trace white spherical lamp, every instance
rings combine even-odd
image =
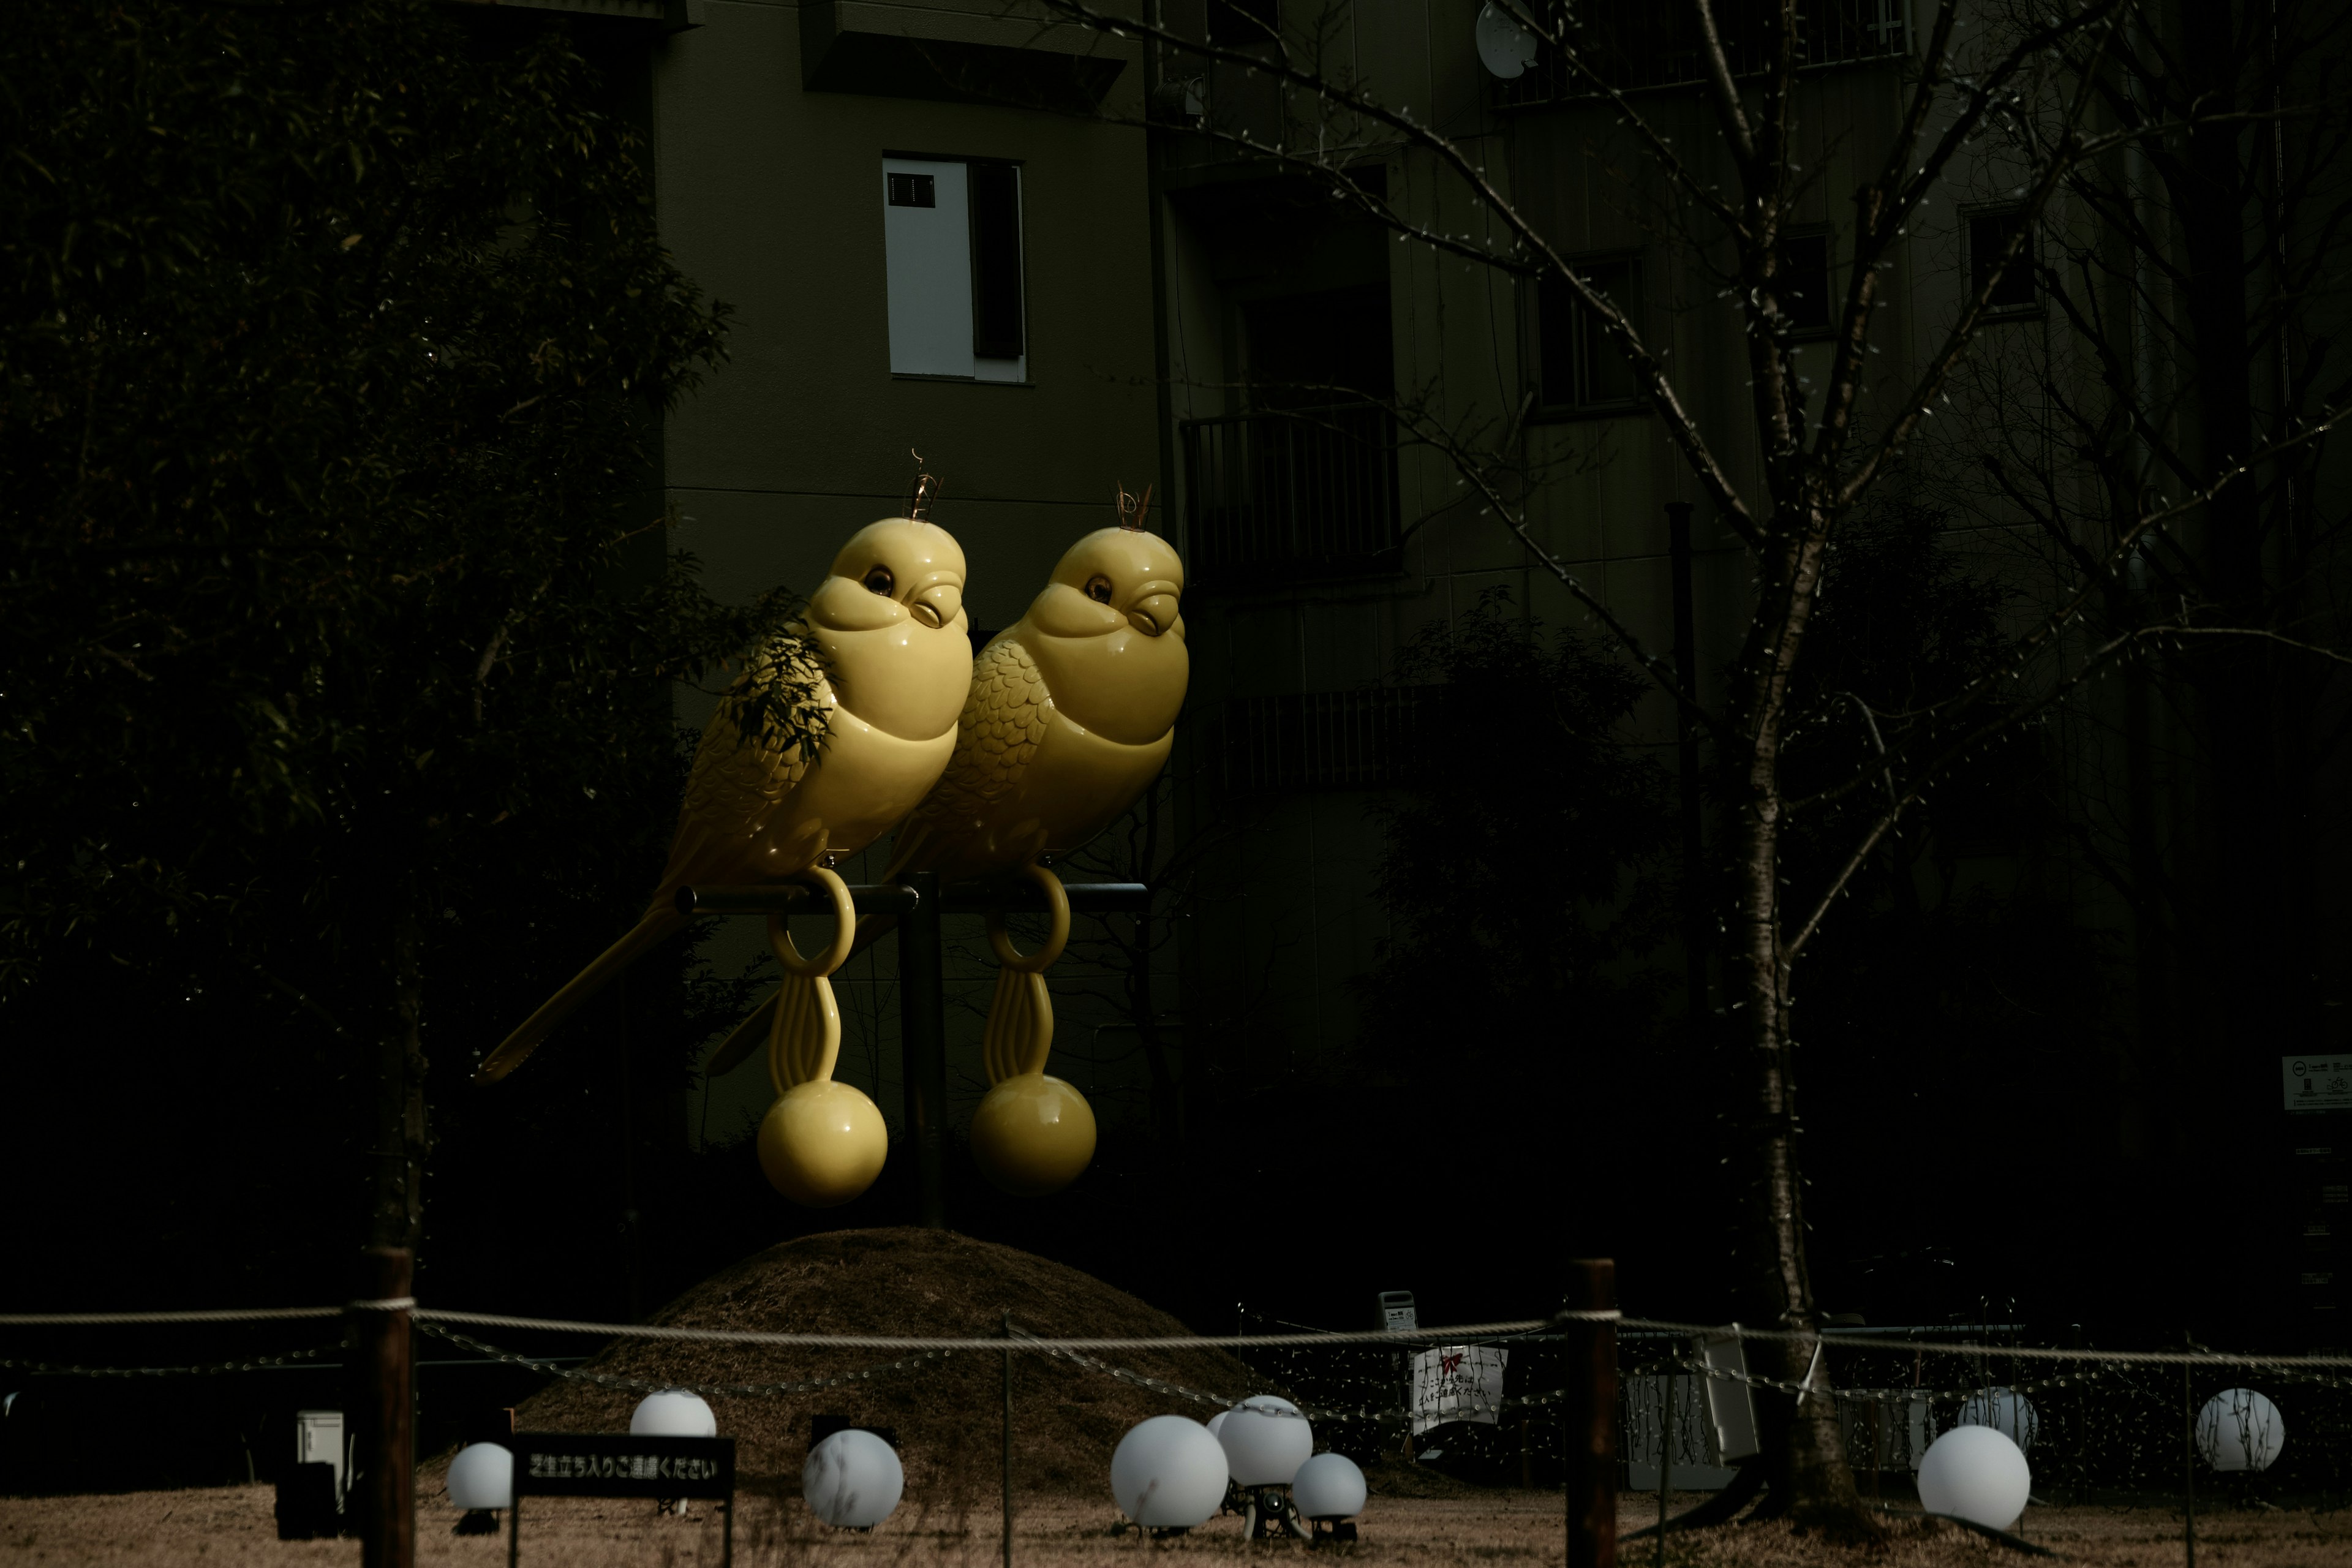
[[[495,1443],[477,1443],[467,1446],[452,1460],[445,1482],[450,1505],[464,1510],[503,1510],[511,1507],[513,1462],[509,1449]]]
[[[803,1471],[803,1497],[813,1514],[827,1524],[837,1528],[869,1529],[885,1521],[895,1510],[903,1496],[904,1474],[898,1456],[887,1442],[870,1431],[845,1428],[832,1435],[812,1448]]]
[[[1292,1484],[1292,1498],[1299,1514],[1311,1521],[1334,1521],[1350,1518],[1362,1510],[1369,1494],[1366,1480],[1360,1468],[1343,1454],[1327,1453],[1313,1456],[1298,1468]]]
[[[1313,1451],[1312,1427],[1294,1404],[1276,1396],[1263,1395],[1249,1398],[1229,1414],[1217,1433],[1234,1482],[1244,1486],[1288,1485]]]
[[[1116,1447],[1111,1461],[1111,1486],[1117,1506],[1139,1525],[1148,1529],[1190,1529],[1207,1521],[1218,1512],[1226,1492],[1228,1470],[1224,1449],[1204,1426],[1183,1416],[1171,1415],[1150,1417],[1127,1432]]]
[[[2005,1386],[1997,1386],[1971,1395],[1960,1407],[1956,1426],[1986,1427],[2000,1432],[2017,1445],[2021,1451],[2030,1450],[2038,1436],[2038,1415],[2031,1402],[2023,1395]]]
[[[669,1436],[706,1438],[719,1435],[714,1413],[703,1399],[689,1391],[676,1388],[659,1391],[643,1398],[632,1413],[629,1430],[632,1436]]]
[[[2284,1445],[2284,1419],[2276,1405],[2259,1391],[2235,1387],[2217,1394],[2201,1408],[2193,1429],[2198,1451],[2218,1471],[2263,1471],[2274,1461]]]
[[[2022,1514],[2029,1498],[2032,1472],[2022,1451],[2007,1435],[1989,1426],[1959,1426],[1938,1436],[1924,1455],[1917,1476],[1918,1494],[1926,1511],[1959,1518],[1997,1530],[2005,1530]]]
[[[1231,1413],[1229,1410],[1213,1415],[1206,1424],[1206,1429],[1213,1436],[1218,1435]]]

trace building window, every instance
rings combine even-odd
[[[2021,211],[2010,209],[1974,214],[1967,217],[1968,266],[1972,294],[1982,292],[2024,216]],[[2036,260],[2034,237],[2029,226],[2024,246],[2005,268],[1987,301],[1987,310],[1996,313],[2023,313],[2038,309],[2041,304],[2035,271]]]
[[[1538,284],[1537,304],[1538,396],[1540,406],[1552,411],[1615,410],[1640,404],[1641,391],[1630,361],[1606,332],[1600,320],[1560,279],[1546,278]],[[1571,261],[1574,269],[1639,326],[1643,318],[1642,279],[1638,260],[1630,258]]]
[[[886,258],[890,364],[893,374],[1015,383],[1025,382],[1025,284],[1023,251],[1021,169],[1004,162],[884,159]]]
[[[1830,260],[1830,237],[1826,232],[1788,236],[1782,242],[1781,265],[1783,280],[1782,305],[1792,333],[1799,336],[1826,335],[1832,325],[1832,284]]]
[[[1275,42],[1279,37],[1278,0],[1207,0],[1208,41],[1213,47],[1244,47]]]

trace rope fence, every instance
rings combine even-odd
[[[1130,1350],[1287,1349],[1351,1345],[1400,1347],[1549,1339],[1558,1324],[1609,1321],[1624,1330],[1708,1338],[1780,1342],[1877,1353],[1897,1348],[1910,1353],[2152,1365],[2352,1370],[2352,1353],[2286,1355],[2205,1349],[2126,1351],[1871,1337],[1633,1317],[1615,1311],[1566,1310],[1544,1318],[1407,1330],[1296,1331],[1286,1333],[1215,1335],[1019,1337],[1016,1342],[1034,1352]],[[606,1337],[793,1348],[1003,1352],[1004,1338],[801,1333],[588,1321],[421,1307],[411,1297],[322,1307],[130,1312],[0,1314],[0,1328],[182,1324],[335,1318],[358,1310],[407,1310],[417,1325],[451,1324]],[[1805,1385],[1753,1380],[1800,1393]]]
[[[1620,1330],[1614,1404],[1599,1411],[1614,1427],[1622,1483],[1645,1491],[1671,1477],[1676,1490],[1725,1486],[1736,1461],[1718,1458],[1719,1391],[1731,1387],[1833,1406],[1858,1482],[1877,1498],[1891,1476],[1905,1488],[1928,1446],[1955,1426],[1993,1426],[2028,1449],[2037,1500],[2137,1508],[2186,1486],[2185,1422],[2230,1382],[2268,1388],[2293,1424],[2287,1461],[2270,1475],[2214,1478],[2253,1499],[2280,1498],[2333,1509],[2352,1501],[2352,1354],[2238,1353],[2199,1345],[2137,1351],[2000,1342],[2023,1326],[1984,1322],[1859,1334],[1697,1322],[1597,1310],[1407,1330],[1319,1331],[1249,1316],[1234,1334],[1044,1335],[1013,1325],[989,1337],[803,1332],[611,1322],[419,1306],[387,1295],[331,1306],[157,1311],[0,1313],[0,1332],[347,1320],[362,1336],[400,1322],[485,1364],[636,1396],[680,1388],[711,1400],[787,1398],[924,1374],[959,1357],[1031,1355],[1213,1413],[1278,1388],[1317,1428],[1318,1443],[1357,1453],[1480,1466],[1491,1479],[1557,1476],[1583,1441],[1591,1394],[1574,1393],[1580,1326],[1605,1323]],[[609,1345],[696,1345],[885,1356],[873,1363],[791,1379],[705,1383],[562,1364],[499,1344],[498,1331],[599,1338]],[[152,1379],[317,1369],[347,1347],[335,1345],[184,1364],[115,1367],[79,1358],[0,1359],[0,1373],[60,1379]],[[1120,1363],[1118,1352],[1248,1352],[1254,1388],[1208,1389]],[[1434,1358],[1476,1348],[1494,1375],[1449,1378],[1443,1400],[1427,1399],[1420,1373]],[[1722,1352],[1732,1340],[1816,1352],[1802,1378],[1779,1374],[1803,1363],[1774,1354],[1761,1372]]]

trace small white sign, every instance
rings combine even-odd
[[[2352,1110],[2352,1055],[2283,1056],[2282,1066],[2285,1110],[2292,1111]]]
[[[1496,1425],[1503,1398],[1507,1351],[1496,1347],[1461,1345],[1438,1347],[1417,1353],[1412,1362],[1412,1431],[1416,1435],[1446,1421],[1467,1421]]]

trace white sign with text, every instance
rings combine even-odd
[[[2283,1056],[2282,1066],[2285,1110],[2292,1111],[2352,1110],[2352,1055],[2328,1055]]]

